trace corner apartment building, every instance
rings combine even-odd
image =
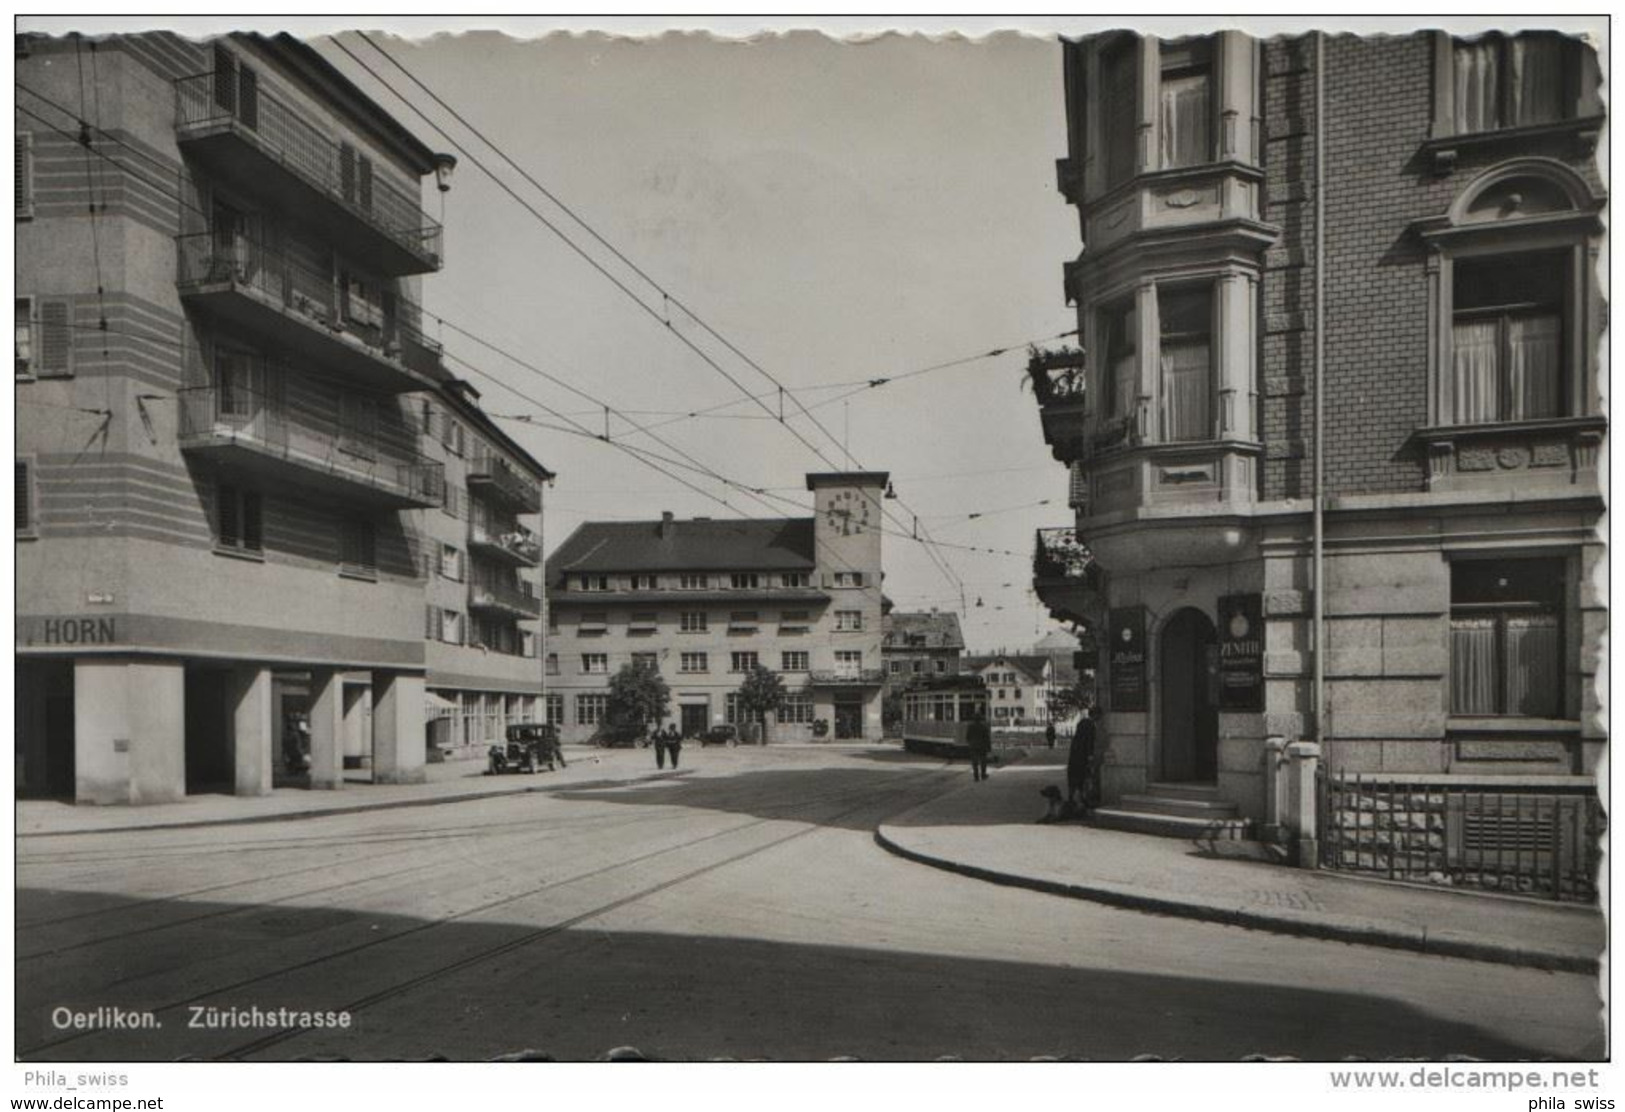
[[[1597,268],[1605,196],[1593,154],[1602,119],[1596,56],[1588,45],[1550,33],[1254,38],[1229,32],[1169,41],[1116,32],[1063,43],[1069,151],[1058,164],[1060,190],[1077,209],[1084,250],[1065,267],[1066,297],[1076,305],[1087,368],[1072,378],[1046,370],[1038,392],[1046,441],[1071,472],[1076,532],[1039,535],[1035,587],[1056,617],[1086,623],[1099,637],[1109,800],[1155,794],[1168,783],[1257,819],[1264,807],[1265,737],[1319,740],[1327,768],[1437,784],[1492,781],[1529,790],[1591,778],[1605,742],[1595,682],[1605,622],[1597,460],[1604,432],[1597,355],[1603,316]]]
[[[746,723],[735,697],[745,674],[760,665],[780,673],[789,698],[767,724],[771,740],[849,740],[882,736],[882,497],[888,480],[885,472],[809,473],[806,483],[814,496],[813,518],[678,520],[669,513],[657,522],[585,522],[547,559],[548,626],[546,656],[548,721],[559,724],[565,741],[590,742],[604,722],[609,677],[627,664],[656,667],[672,691],[670,718],[686,736],[697,736],[713,725]]]
[[[965,645],[957,612],[933,610],[920,612],[887,612],[882,619],[882,653],[888,690],[893,691],[925,676],[958,674]]]
[[[421,513],[437,513],[447,496],[446,466],[424,453],[420,396],[453,390],[418,310],[419,277],[441,267],[441,228],[420,205],[422,177],[450,167],[308,47],[287,36],[235,35],[198,44],[167,33],[98,39],[18,37],[16,124],[16,371],[17,739],[18,789],[90,802],[157,803],[208,790],[260,795],[271,790],[291,723],[308,720],[311,786],[338,787],[347,767],[370,766],[374,781],[409,782],[424,776],[426,673]]]

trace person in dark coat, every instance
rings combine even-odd
[[[1068,801],[1078,806],[1086,813],[1092,806],[1094,772],[1096,762],[1098,709],[1091,704],[1082,713],[1076,726],[1068,756],[1067,767]]]
[[[678,767],[681,748],[683,739],[675,724],[668,724],[664,734],[664,742],[673,770]]]
[[[654,749],[657,762],[657,768],[664,769],[667,750],[667,736],[657,724],[651,724],[650,741]]]
[[[992,741],[990,729],[986,721],[985,712],[977,711],[969,726],[966,737],[973,773],[973,780],[980,781],[987,779],[987,765]]]
[[[1053,749],[1056,743],[1057,733],[1054,723],[1051,722],[1046,725],[1045,731],[1045,735],[1047,747]]]

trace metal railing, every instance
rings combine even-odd
[[[531,618],[541,617],[542,601],[527,584],[506,583],[498,581],[482,581],[471,584],[471,604],[482,608],[496,608],[520,613]]]
[[[181,133],[228,129],[400,246],[438,266],[442,261],[443,227],[424,213],[416,196],[382,173],[358,173],[354,146],[347,157],[344,145],[261,85],[251,107],[236,94],[217,96],[216,74],[209,72],[176,79],[177,129]]]
[[[471,539],[473,543],[501,549],[530,564],[539,563],[541,556],[540,545],[533,532],[522,527],[499,531],[475,522],[471,529]]]
[[[1323,768],[1317,778],[1317,823],[1322,867],[1396,879],[1544,897],[1556,900],[1590,902],[1596,900],[1604,817],[1594,789],[1564,790],[1535,786],[1496,790],[1414,778],[1399,779],[1326,773]]]
[[[377,301],[345,290],[332,270],[320,270],[295,261],[288,249],[273,249],[246,238],[221,239],[208,232],[177,236],[177,284],[184,289],[228,284],[307,322],[312,328],[351,336],[384,360],[404,362],[406,343],[435,357],[442,346],[422,332],[423,310],[409,299],[373,284]]]
[[[814,670],[809,673],[810,682],[820,686],[860,685],[878,685],[884,682],[885,674],[882,668],[838,668],[825,670]]]
[[[505,500],[527,512],[535,512],[540,506],[540,488],[517,470],[502,457],[494,453],[481,451],[475,454],[470,461],[468,471],[468,480],[475,484],[486,482],[495,488]]]
[[[179,439],[183,447],[239,443],[265,455],[424,505],[439,505],[443,494],[442,465],[415,453],[415,437],[404,429],[397,434],[375,427],[358,427],[328,414],[293,410],[280,394],[231,386],[210,385],[184,388],[179,391]]]
[[[1086,545],[1079,539],[1076,529],[1071,527],[1040,528],[1036,532],[1033,569],[1035,580],[1075,580],[1083,585],[1099,588],[1099,570]]]

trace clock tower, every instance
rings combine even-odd
[[[830,472],[808,474],[806,483],[815,496],[815,514],[816,560],[821,578],[833,585],[836,573],[858,573],[863,588],[873,588],[874,606],[879,605],[883,524],[882,500],[888,479],[887,472]],[[874,621],[879,627],[878,609]]]

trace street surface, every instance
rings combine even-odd
[[[778,1060],[1080,1057],[1116,1061],[1141,1054],[1231,1061],[1250,1054],[1378,1057],[1595,1058],[1604,1052],[1593,979],[1309,940],[1124,911],[960,877],[889,856],[872,841],[875,824],[968,777],[966,768],[880,750],[686,748],[681,772],[639,782],[583,781],[544,792],[435,806],[238,826],[23,839],[18,848],[16,1047],[23,1061],[204,1058],[482,1059],[531,1048],[561,1060],[591,1059],[627,1044],[659,1059],[766,1058]],[[191,1027],[196,1007],[349,1011],[349,1029],[289,1030]],[[54,1010],[153,1012],[155,1030],[59,1030]],[[618,760],[654,763],[650,752],[626,752]]]

